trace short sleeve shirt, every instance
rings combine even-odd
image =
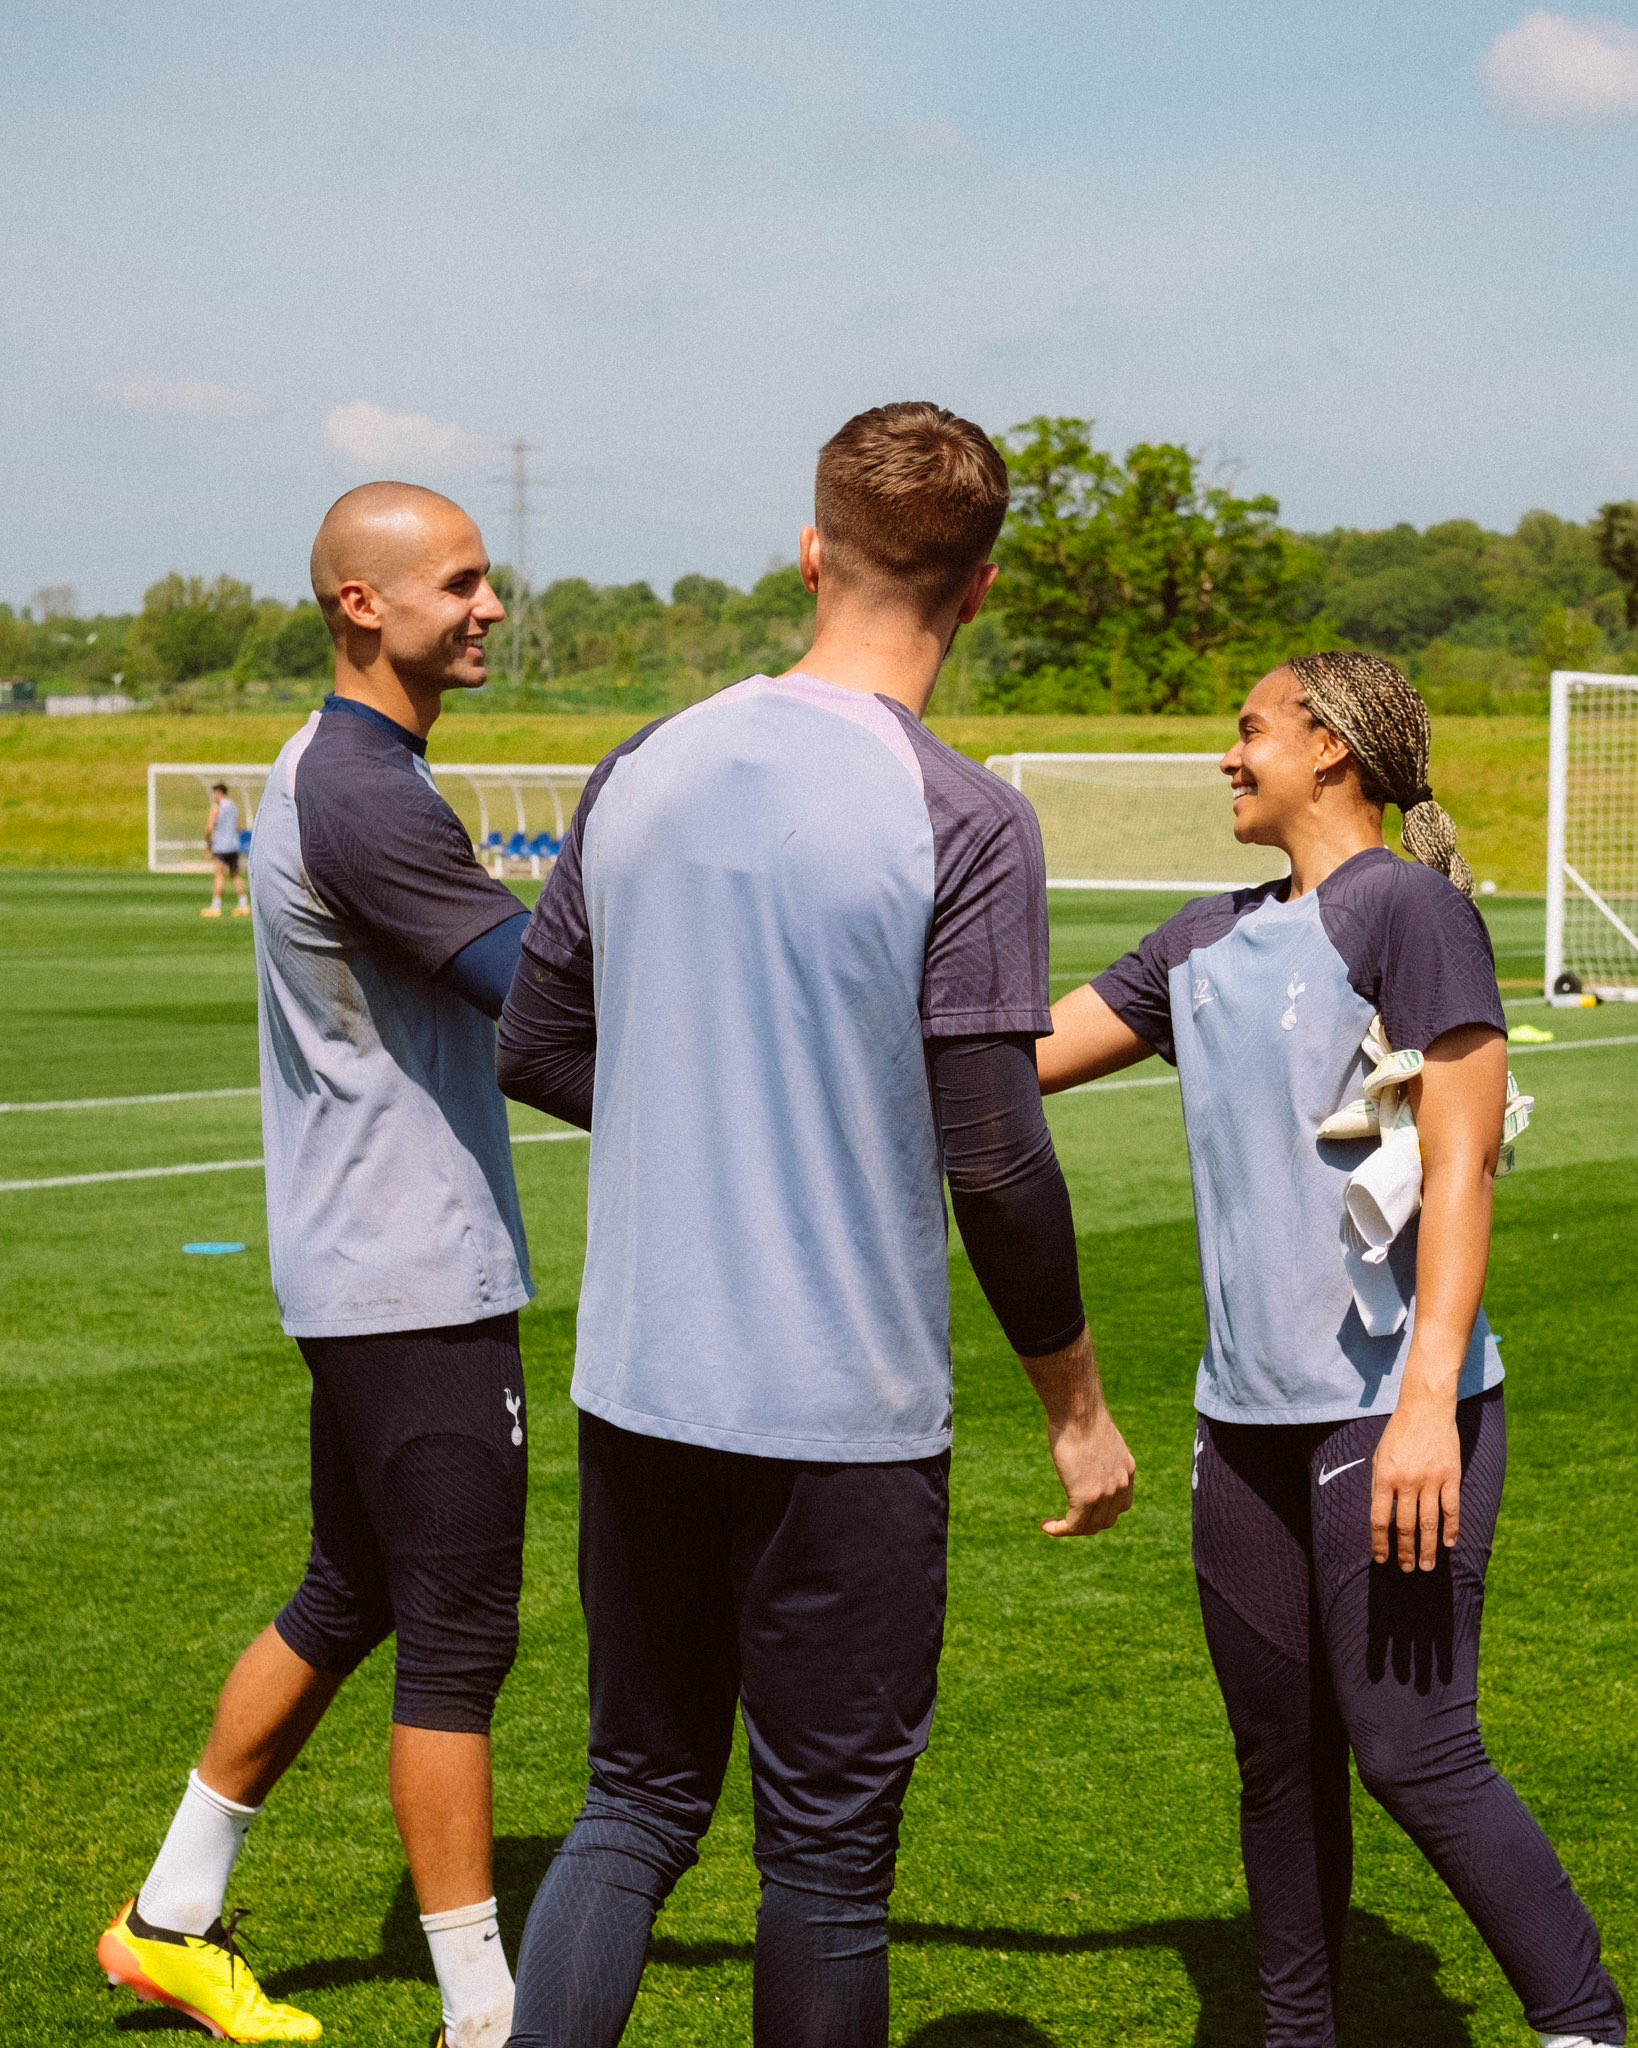
[[[436,977],[466,945],[524,911],[517,898],[479,865],[466,831],[435,786],[420,738],[352,700],[332,698],[281,751],[258,809],[252,855],[270,1255],[284,1327],[295,1336],[349,1335],[463,1324],[521,1307],[532,1292],[504,1103],[494,1078],[495,1025]]]
[[[598,1037],[585,1272],[572,1396],[582,1408],[636,1432],[763,1456],[872,1462],[931,1455],[950,1441],[948,1259],[942,1169],[923,1046],[927,1038],[1050,1031],[1047,917],[1041,844],[1033,811],[1008,784],[944,746],[902,705],[810,678],[754,678],[638,735],[598,767],[524,941],[534,959],[593,984]]]
[[[1505,1028],[1488,931],[1473,904],[1438,873],[1378,848],[1359,854],[1294,903],[1286,880],[1193,902],[1092,983],[1132,1029],[1180,1069],[1208,1323],[1197,1389],[1198,1409],[1217,1420],[1318,1423],[1394,1407],[1414,1323],[1415,1225],[1400,1233],[1389,1265],[1410,1313],[1395,1336],[1368,1337],[1355,1310],[1342,1252],[1343,1191],[1373,1143],[1321,1141],[1317,1125],[1360,1092],[1366,1069],[1361,1040],[1376,1014],[1393,1048],[1424,1050],[1464,1024]],[[1495,1383],[1503,1376],[1497,1344],[1481,1311],[1459,1383],[1464,1396]]]

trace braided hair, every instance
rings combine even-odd
[[[1473,874],[1457,847],[1456,826],[1434,798],[1428,783],[1431,726],[1426,704],[1400,668],[1383,658],[1360,652],[1342,651],[1295,656],[1286,665],[1303,687],[1303,702],[1315,721],[1347,744],[1360,770],[1368,800],[1379,805],[1391,802],[1402,811],[1404,848],[1417,860],[1446,875],[1465,896],[1473,895]]]

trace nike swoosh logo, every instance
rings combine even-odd
[[[486,1943],[493,1940],[498,1939],[498,1929],[485,1933],[483,1939]]]
[[[1322,1469],[1318,1476],[1318,1486],[1323,1487],[1333,1479],[1365,1462],[1364,1457],[1330,1470]]]

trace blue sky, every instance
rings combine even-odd
[[[86,606],[128,606],[163,572],[234,573],[286,598],[303,590],[309,538],[330,499],[369,474],[406,473],[463,499],[507,555],[502,442],[521,433],[540,448],[531,573],[668,583],[691,568],[745,582],[795,545],[818,443],[853,410],[894,397],[931,396],[999,430],[1040,410],[1096,417],[1105,443],[1173,437],[1209,451],[1305,527],[1473,516],[1506,527],[1535,504],[1581,518],[1638,483],[1638,0],[1589,14],[1480,0],[971,0],[546,4],[239,0],[230,8],[154,0],[8,6],[0,102],[0,599],[70,582]]]

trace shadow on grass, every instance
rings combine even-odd
[[[287,2000],[300,1992],[390,1981],[433,1982],[434,1977],[412,1884],[406,1870],[382,1925],[378,1951],[372,1956],[343,1957],[294,1965],[266,1976],[262,1981],[270,1996]],[[499,1837],[494,1844],[495,1889],[506,1955],[515,1959],[523,1925],[540,1880],[561,1843],[561,1836]]]
[[[894,1947],[954,1947],[1020,1956],[1083,1956],[1154,1949],[1178,1956],[1200,2001],[1192,2048],[1261,2048],[1265,2037],[1249,1914],[1231,1917],[1164,1920],[1117,1929],[1058,1934],[1010,1928],[981,1928],[898,1920],[889,1929]],[[1419,2048],[1473,2048],[1468,2011],[1438,1985],[1439,1954],[1428,1944],[1399,1933],[1375,1913],[1356,1911],[1350,1914],[1342,2012],[1342,2038],[1368,2042],[1407,2038],[1414,2029]],[[974,2010],[948,2013],[917,2030],[904,2048],[1057,2048],[1051,2037],[1017,2014]],[[651,1961],[663,1967],[700,1968],[752,1957],[751,1943],[683,1942],[660,1936],[653,1942]]]
[[[1008,1956],[1075,1957],[1153,1950],[1173,1953],[1183,1965],[1200,2004],[1192,2048],[1261,2048],[1264,2037],[1249,1914],[1228,1917],[1159,1920],[1120,1928],[1067,1933],[904,1920],[891,1922],[891,1942],[897,1948],[957,1948]],[[1407,2038],[1413,2028],[1420,2048],[1473,2048],[1468,2011],[1438,1983],[1439,1957],[1429,1944],[1400,1933],[1374,1912],[1354,1911],[1349,1920],[1341,2030],[1343,2039],[1366,2042]],[[433,1982],[412,1886],[406,1872],[383,1923],[377,1954],[296,1964],[263,1980],[274,1997],[383,1981]],[[965,2010],[948,2012],[920,2027],[904,2048],[1061,2048],[1029,2019],[1000,2011]],[[513,1958],[534,1893],[562,1838],[502,1837],[495,1845],[496,1891],[507,1952]],[[661,1933],[653,1940],[649,1961],[661,1969],[701,1969],[753,1960],[750,1940],[692,1942]],[[182,2015],[151,2008],[120,2019],[121,2031],[194,2031]]]

